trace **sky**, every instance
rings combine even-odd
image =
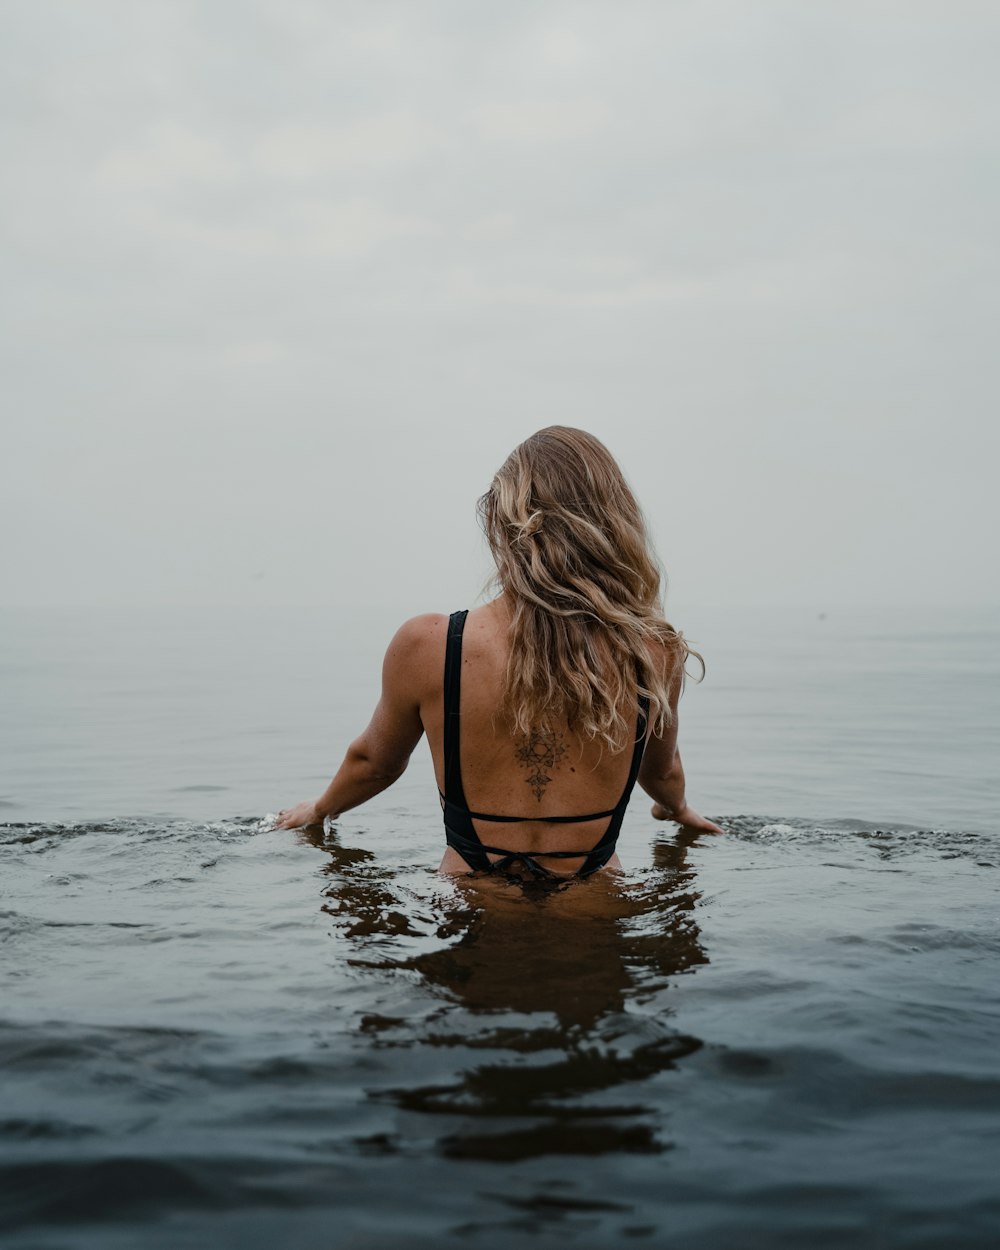
[[[1000,7],[975,0],[657,0],[473,3],[463,0],[66,0],[7,0],[0,11],[3,281],[0,605],[395,607],[401,616],[470,605],[490,571],[474,504],[513,445],[545,424],[579,425],[606,441],[637,491],[669,578],[668,606],[998,605],[997,402]]]

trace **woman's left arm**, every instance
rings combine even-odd
[[[661,738],[651,734],[648,738],[637,780],[639,785],[655,800],[651,812],[654,819],[674,821],[685,828],[710,833],[724,833],[723,828],[703,817],[688,804],[685,795],[685,774],[677,746],[678,730],[678,705],[683,679],[683,669],[675,668],[670,686],[670,722]]]
[[[420,710],[432,666],[430,661],[432,651],[444,649],[438,637],[448,618],[424,616],[409,620],[399,629],[388,647],[383,664],[381,697],[368,726],[350,746],[340,767],[327,789],[319,798],[280,812],[274,828],[294,828],[319,824],[365,802],[388,787],[402,775],[423,732]]]

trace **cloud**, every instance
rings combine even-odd
[[[528,99],[490,104],[471,113],[471,123],[476,133],[488,141],[510,144],[549,145],[571,140],[595,138],[607,129],[609,117],[607,109],[600,103],[584,97],[576,99]]]
[[[251,145],[248,160],[258,176],[306,183],[344,172],[370,176],[386,171],[419,164],[444,144],[443,137],[436,128],[405,112],[397,112],[358,119],[340,126],[292,124],[266,129]]]
[[[818,568],[837,570],[830,594],[892,598],[920,581],[911,533],[942,554],[948,594],[1000,597],[977,572],[968,525],[996,523],[992,471],[997,378],[987,337],[996,315],[997,85],[989,53],[1000,32],[995,5],[967,3],[960,20],[925,1],[872,0],[862,8],[772,0],[694,5],[521,2],[493,5],[220,0],[212,4],[17,4],[0,57],[8,193],[0,205],[8,252],[4,370],[18,452],[0,463],[0,507],[25,537],[5,550],[0,582],[13,599],[116,592],[116,517],[86,520],[97,496],[128,497],[137,552],[148,527],[154,552],[143,593],[193,600],[217,593],[210,571],[228,558],[247,569],[265,547],[272,576],[309,577],[318,562],[361,580],[372,553],[332,537],[369,506],[366,534],[379,534],[389,593],[419,584],[422,550],[452,552],[447,575],[461,582],[473,557],[454,547],[456,519],[505,451],[533,428],[557,419],[595,429],[637,472],[651,516],[677,540],[688,595],[720,598],[726,581],[762,601],[823,581]],[[245,491],[273,480],[303,482],[297,508],[243,517]],[[71,515],[89,544],[85,585],[57,540]],[[200,546],[200,562],[165,555],[173,532]],[[853,506],[866,490],[865,513],[832,514],[838,498]],[[81,470],[80,440],[106,449]],[[340,467],[337,494],[327,495],[330,463]],[[794,541],[779,541],[794,503]],[[45,500],[49,521],[24,527]],[[858,540],[882,525],[883,545]],[[735,533],[743,564],[730,569]]]
[[[155,126],[128,147],[115,148],[98,161],[93,171],[93,183],[115,194],[173,191],[195,184],[210,186],[233,182],[240,175],[240,162],[224,142],[203,133],[191,131],[176,124],[168,123]]]

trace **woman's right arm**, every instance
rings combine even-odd
[[[651,734],[647,741],[637,782],[654,801],[651,813],[655,819],[673,821],[686,828],[709,833],[724,833],[719,826],[703,817],[687,803],[684,771],[677,745],[678,731],[678,715],[677,710],[683,674],[679,671],[671,685],[670,701],[671,723],[660,738]]]
[[[382,792],[403,774],[412,752],[424,731],[420,706],[428,690],[433,690],[440,668],[447,617],[427,615],[406,621],[390,642],[383,665],[381,697],[368,726],[348,749],[343,762],[322,796],[278,813],[275,829],[302,827],[321,823],[325,817],[335,818]]]

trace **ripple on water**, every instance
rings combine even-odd
[[[0,854],[24,870],[6,875],[0,937],[12,958],[0,977],[7,1022],[0,1025],[0,1070],[9,1074],[0,1129],[0,1218],[41,1247],[48,1227],[73,1248],[175,1245],[322,1244],[332,1228],[355,1244],[570,1244],[598,1248],[659,1237],[668,1226],[685,1247],[840,1245],[913,1248],[945,1228],[952,1244],[992,1246],[997,1225],[989,1147],[1000,1110],[1000,1083],[995,1074],[995,896],[980,863],[1000,857],[987,835],[743,816],[726,821],[729,837],[704,840],[657,831],[647,865],[615,877],[550,889],[437,876],[431,835],[395,807],[383,826],[272,835],[262,821],[120,821],[0,827]]]

